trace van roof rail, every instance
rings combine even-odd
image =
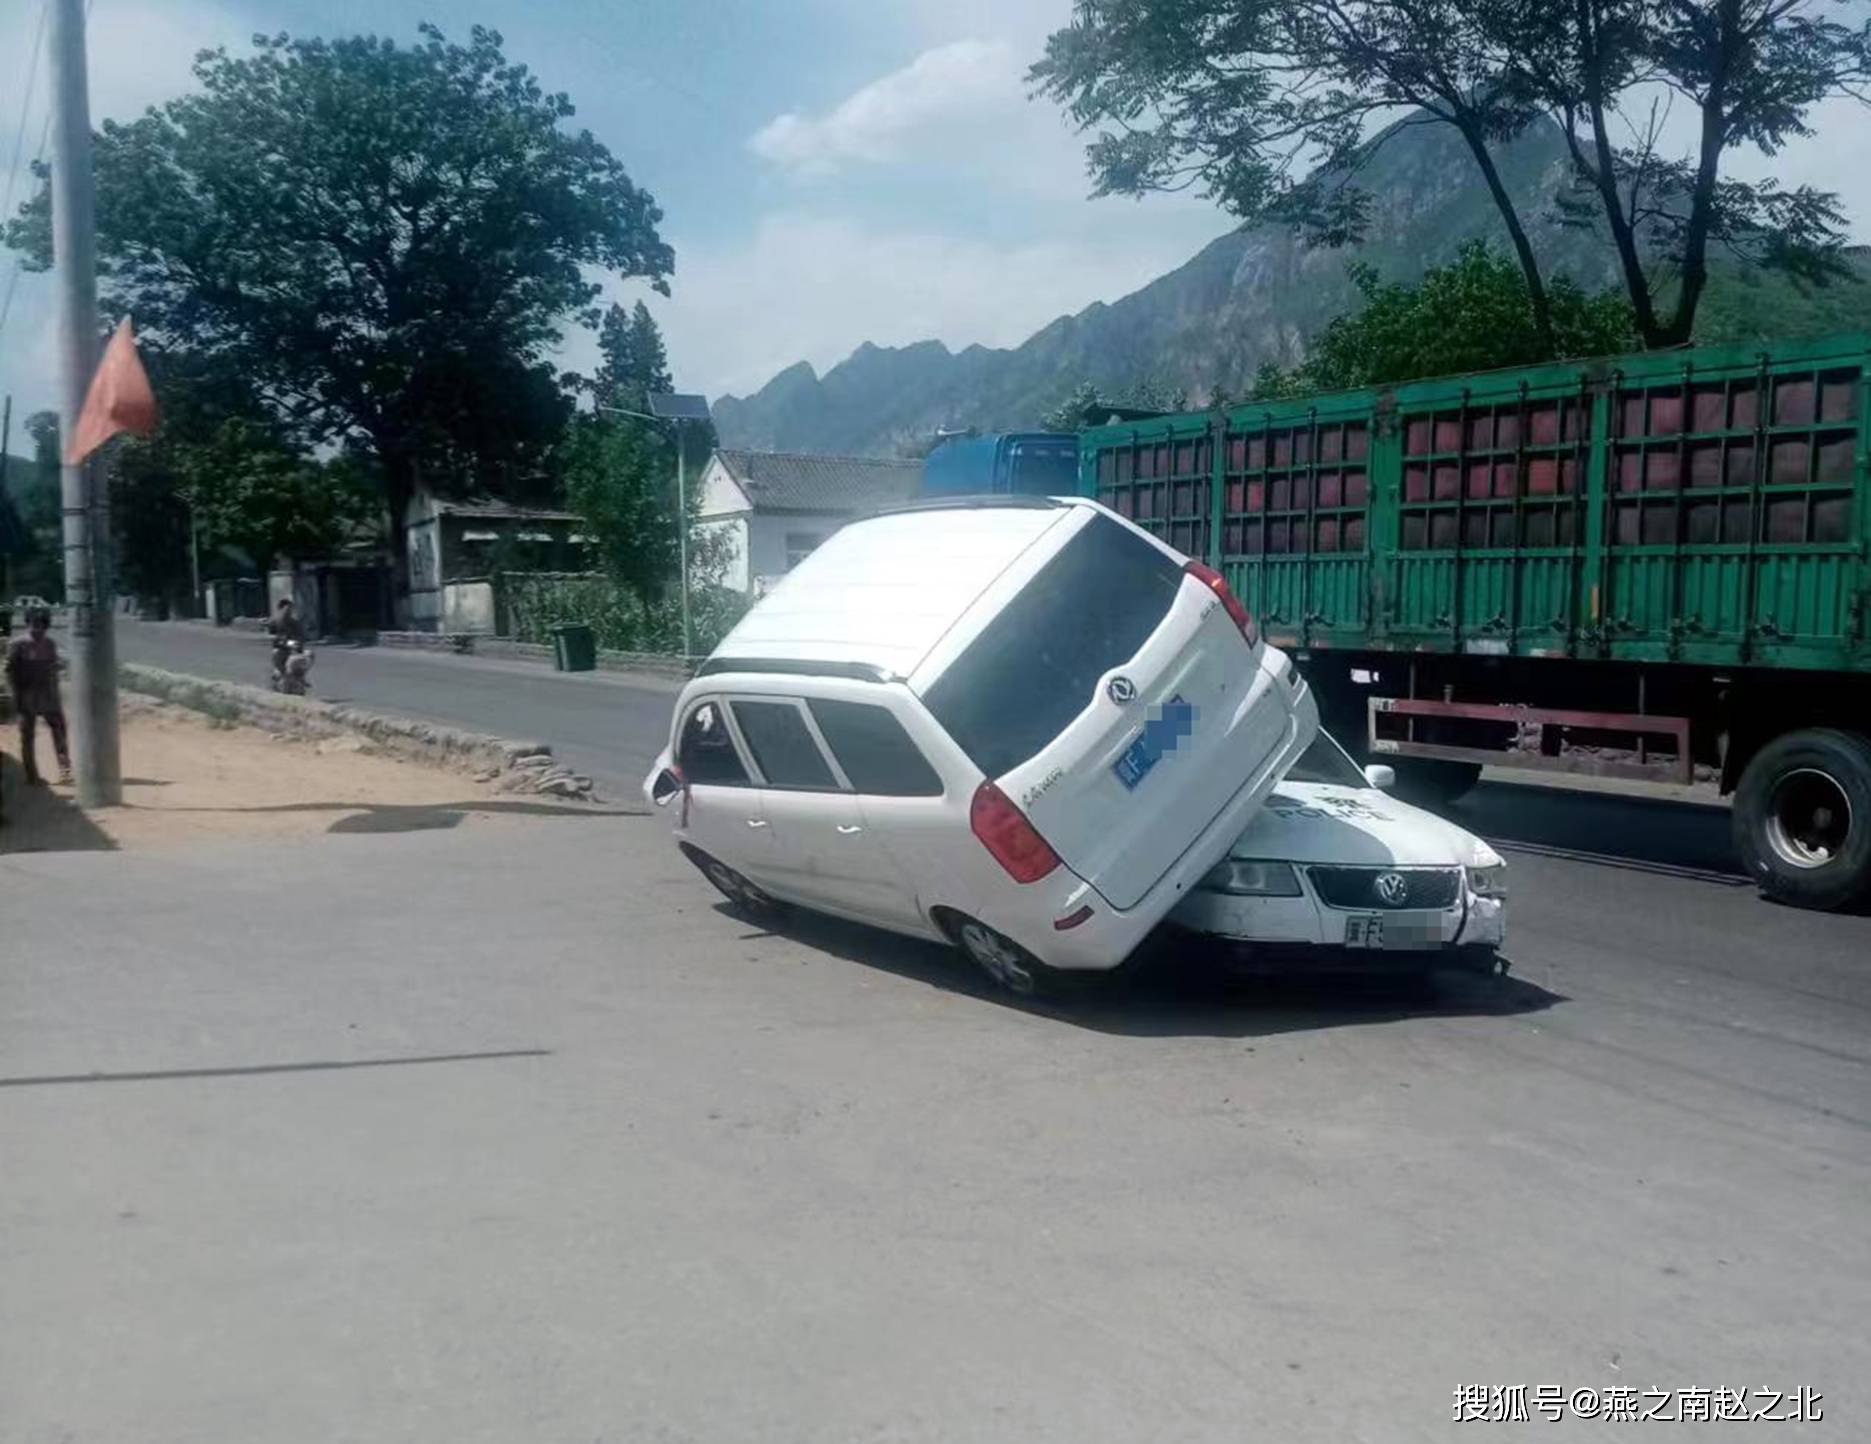
[[[972,508],[1056,509],[1068,506],[1068,502],[1054,497],[1007,493],[994,493],[925,498],[879,508],[871,515],[887,515],[934,510]]]
[[[694,675],[698,677],[730,673],[759,673],[829,677],[877,683],[892,681],[892,675],[884,667],[867,663],[785,658],[750,658],[730,657],[710,657],[698,667]]]

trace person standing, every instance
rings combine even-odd
[[[36,736],[38,719],[44,718],[51,733],[62,784],[72,780],[67,728],[59,688],[59,663],[57,645],[49,636],[50,611],[38,606],[27,614],[28,633],[8,645],[5,667],[7,679],[18,712],[23,770],[28,784],[43,784],[37,767]]]

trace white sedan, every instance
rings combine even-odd
[[[1174,926],[1234,943],[1245,961],[1393,972],[1459,966],[1492,972],[1505,933],[1506,863],[1485,841],[1441,817],[1385,794],[1392,770],[1382,765],[1363,770],[1323,731],[1265,802],[1223,860],[1169,917]]]

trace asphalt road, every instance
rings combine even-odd
[[[630,678],[607,672],[560,674],[533,662],[480,659],[385,647],[318,645],[312,678],[314,696],[518,739],[548,741],[562,760],[597,780],[605,797],[633,796],[667,737],[676,683],[652,678]],[[187,624],[142,623],[120,619],[117,628],[119,658],[200,676],[267,686],[271,648],[263,635]]]
[[[669,846],[660,815],[571,812],[458,831],[444,812],[346,816],[323,838],[140,855],[102,851],[0,856],[0,1435],[19,1444],[613,1441],[1406,1441],[1489,1436],[1485,1425],[1452,1423],[1453,1391],[1469,1384],[1574,1390],[1818,1389],[1825,1422],[1759,1427],[1766,1437],[1863,1438],[1870,1375],[1871,973],[1866,920],[1772,910],[1718,875],[1609,866],[1543,851],[1514,855],[1510,981],[1452,978],[1427,1002],[1363,990],[1223,985],[1194,958],[1066,1012],[986,997],[946,950],[810,919],[771,935],[728,915]]]

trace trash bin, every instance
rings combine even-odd
[[[555,668],[560,671],[577,672],[594,670],[596,666],[596,648],[595,633],[589,625],[569,624],[551,628],[554,648]]]

